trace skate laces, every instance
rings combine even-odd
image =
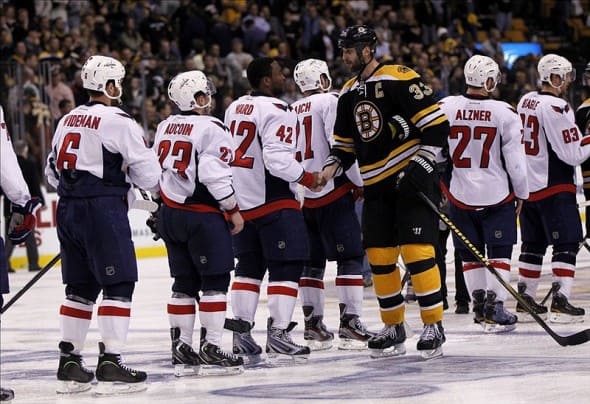
[[[353,327],[357,330],[364,334],[368,333],[367,332],[367,330],[364,324],[361,322],[359,317],[355,317],[352,321]]]
[[[390,337],[395,338],[397,333],[396,330],[396,326],[394,325],[385,325],[382,329],[376,336],[378,338],[386,338]]]
[[[223,350],[218,346],[215,346],[216,350],[216,353],[223,357],[225,359],[231,360],[234,361],[238,359],[238,356]]]
[[[436,324],[429,324],[431,325],[426,325],[423,331],[421,339],[424,340],[433,340],[438,337],[439,333]]]

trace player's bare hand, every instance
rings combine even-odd
[[[521,199],[517,199],[516,208],[516,215],[519,216],[521,212],[523,205],[524,201]]]
[[[231,224],[232,224],[231,229],[231,235],[235,235],[242,231],[244,226],[244,220],[239,211],[234,213],[229,216]]]

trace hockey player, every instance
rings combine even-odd
[[[41,201],[36,198],[31,198],[28,187],[17,162],[17,157],[14,151],[7,128],[2,107],[0,105],[0,186],[7,198],[11,203],[11,213],[7,237],[16,244],[24,241],[34,229],[36,223],[35,212],[41,205]],[[9,293],[8,265],[5,254],[4,239],[0,236],[0,308],[4,306],[3,295]],[[11,401],[14,397],[14,391],[8,388],[0,387],[0,401]]]
[[[310,352],[309,347],[299,345],[292,341],[290,332],[296,324],[291,321],[296,301],[300,277],[309,254],[308,239],[303,217],[299,204],[290,188],[290,183],[298,183],[309,188],[317,187],[319,174],[306,171],[295,159],[297,116],[287,104],[276,97],[283,89],[285,78],[277,61],[263,56],[251,62],[247,69],[247,78],[253,89],[252,93],[238,98],[226,109],[225,124],[233,134],[235,147],[235,157],[232,163],[232,171],[242,215],[246,222],[242,232],[234,236],[234,252],[238,260],[231,292],[232,309],[235,317],[253,326],[262,280],[267,268],[269,273],[267,293],[270,317],[267,324],[266,352],[271,359],[283,359],[277,355],[286,355],[297,361],[304,362]],[[234,333],[233,352],[246,357],[250,363],[260,360],[261,349],[249,333]]]
[[[210,116],[211,103],[214,90],[204,74],[196,70],[178,74],[171,81],[168,88],[169,98],[180,108],[181,114],[172,115],[158,125],[153,148],[158,153],[163,172],[160,179],[160,195],[162,203],[157,215],[157,231],[166,244],[171,275],[174,279],[172,294],[167,307],[171,330],[172,344],[172,361],[175,366],[175,376],[182,376],[193,371],[197,374],[238,374],[243,370],[243,359],[221,350],[221,342],[226,310],[226,296],[230,280],[230,273],[234,267],[231,234],[236,234],[242,230],[243,224],[233,187],[231,169],[229,165],[233,158],[233,145],[231,135],[220,120]],[[199,354],[195,353],[192,347],[192,339],[195,320],[195,300],[199,301],[199,316],[201,324]],[[227,214],[232,225],[231,232],[222,212]]]
[[[335,177],[318,193],[305,189],[303,211],[310,241],[310,262],[305,266],[299,285],[305,321],[304,337],[311,349],[326,349],[332,346],[333,333],[329,332],[323,322],[324,304],[324,275],[326,259],[337,262],[336,290],[340,304],[339,349],[362,349],[367,347],[367,341],[373,334],[367,331],[359,318],[362,312],[363,288],[362,268],[364,255],[361,240],[360,226],[355,213],[353,191],[363,186],[357,163],[346,174]],[[330,151],[338,94],[330,92],[331,79],[326,61],[314,59],[307,59],[298,63],[294,70],[294,79],[304,97],[291,105],[298,116],[300,128],[297,145],[297,157],[306,171],[320,171]]]
[[[400,269],[395,265],[400,254],[410,273],[413,286],[417,296],[424,327],[416,348],[427,358],[441,356],[445,338],[442,324],[443,310],[440,275],[435,260],[434,244],[438,236],[438,217],[416,194],[421,191],[437,205],[440,200],[439,180],[435,160],[447,143],[449,128],[447,119],[431,96],[433,90],[424,84],[417,73],[405,66],[380,64],[375,58],[376,36],[372,29],[362,24],[345,29],[340,35],[339,40],[343,61],[357,75],[344,85],[339,98],[334,133],[334,146],[322,172],[322,177],[327,181],[342,169],[347,170],[357,159],[364,185],[363,239],[373,274],[374,286],[385,328],[368,341],[373,356],[405,354],[405,335],[404,325],[405,304],[401,291]]]
[[[586,311],[569,303],[575,270],[576,257],[582,237],[582,227],[576,203],[576,186],[574,182],[574,167],[590,157],[590,138],[585,138],[575,122],[574,112],[569,104],[560,96],[566,93],[569,85],[575,78],[575,70],[566,58],[553,54],[547,54],[540,59],[537,67],[541,82],[541,90],[527,93],[520,99],[517,109],[524,126],[523,142],[526,155],[530,197],[523,205],[520,217],[522,246],[519,261],[519,292],[540,315],[546,315],[547,308],[534,302],[541,273],[543,258],[549,244],[553,246],[552,261],[553,282],[551,288],[552,297],[550,322],[581,322]],[[518,304],[517,311],[525,311]]]
[[[138,277],[136,260],[127,211],[126,195],[132,183],[149,191],[156,191],[161,170],[155,153],[145,145],[143,130],[134,119],[118,107],[122,93],[121,83],[125,75],[125,69],[118,60],[104,56],[90,56],[84,65],[81,72],[83,84],[90,98],[88,103],[77,107],[61,119],[55,132],[45,170],[49,183],[56,188],[60,198],[57,207],[57,232],[60,243],[63,279],[66,297],[60,309],[60,358],[57,377],[60,382],[56,391],[63,393],[73,393],[89,390],[95,374],[84,366],[81,354],[87,335],[95,302],[102,290],[102,299],[98,308],[98,326],[101,337],[96,375],[98,382],[96,394],[142,391],[146,388],[146,373],[126,366],[122,361],[121,352],[126,341],[129,325],[133,290]]]
[[[502,101],[491,99],[489,95],[501,81],[499,66],[488,56],[474,55],[465,63],[464,72],[467,89],[465,95],[447,97],[438,102],[451,124],[449,139],[450,169],[450,182],[445,192],[450,202],[450,217],[472,244],[481,252],[487,255],[490,262],[505,281],[510,282],[510,264],[513,247],[517,240],[516,217],[528,195],[528,188],[525,155],[521,143],[522,124],[514,108]],[[518,317],[503,308],[508,292],[459,240],[454,236],[454,246],[460,253],[467,287],[473,299],[474,322],[481,324],[486,332],[500,332],[514,330]]]
[[[583,136],[590,136],[590,98],[586,98],[578,108],[575,115],[576,124],[581,131]],[[590,160],[587,160],[581,164],[583,180],[583,188],[586,201],[590,201]],[[585,230],[586,232],[585,237],[587,240],[590,236],[590,206],[587,206],[585,210]],[[590,90],[590,63],[588,63],[583,74],[582,81],[583,85]]]

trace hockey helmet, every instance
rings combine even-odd
[[[89,57],[82,68],[81,75],[83,86],[86,89],[104,93],[109,99],[120,100],[123,92],[122,85],[122,81],[125,75],[125,68],[119,61],[111,57],[97,55]],[[110,96],[106,91],[107,83],[112,80],[115,86],[119,90],[119,95],[115,97]]]
[[[481,88],[482,87],[488,92],[492,92],[501,81],[501,73],[498,65],[491,57],[480,55],[475,55],[469,58],[464,67],[464,74],[467,86],[469,86]],[[488,79],[493,79],[493,84],[491,88],[486,87]]]
[[[214,87],[202,71],[194,70],[181,73],[175,76],[170,82],[168,88],[168,96],[178,107],[182,111],[190,111],[196,108],[208,108],[211,104],[212,95],[215,93]],[[208,98],[208,102],[204,105],[198,105],[195,96],[201,92]]]
[[[302,92],[310,91],[318,89],[322,91],[326,91],[330,89],[332,81],[327,64],[325,61],[317,59],[306,59],[297,64],[294,70],[294,79],[300,90]],[[321,75],[326,75],[328,82],[327,88],[322,86]]]
[[[377,41],[377,37],[375,31],[367,25],[356,25],[348,27],[341,32],[339,36],[338,43],[338,48],[356,48],[365,46],[369,46],[374,51]]]
[[[566,58],[555,54],[547,54],[540,59],[537,67],[541,82],[549,83],[552,87],[556,87],[551,83],[551,75],[553,74],[559,76],[564,83],[567,80],[571,82],[575,80],[576,72],[573,70],[572,65]]]

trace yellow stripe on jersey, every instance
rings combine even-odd
[[[426,125],[421,127],[422,131],[423,130],[429,127],[438,125],[446,121],[447,121],[447,117],[443,114],[443,115],[439,117],[439,118],[432,121]]]
[[[342,151],[355,154],[354,144],[354,140],[352,138],[337,136],[339,135],[334,134],[333,137],[334,142],[333,147]]]
[[[395,149],[384,159],[370,165],[366,165],[360,166],[360,170],[364,185],[372,185],[398,172],[407,165],[411,157],[415,154],[418,149],[420,142],[417,138],[407,142]]]
[[[590,177],[590,171],[582,171],[582,176],[585,177]]]
[[[382,65],[366,82],[374,81],[389,80],[396,80],[405,81],[414,79],[420,77],[418,73],[413,70],[412,69],[402,65]]]
[[[439,106],[435,103],[428,107],[424,109],[423,109],[417,113],[412,117],[411,118],[412,123],[417,126],[418,126],[418,121],[422,120],[421,119],[429,114],[434,112],[440,110]]]

